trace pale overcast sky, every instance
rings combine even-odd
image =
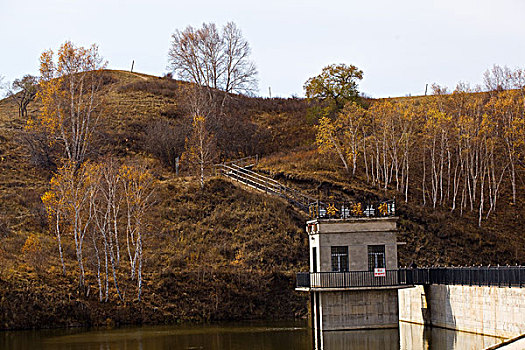
[[[98,44],[111,69],[129,69],[134,59],[136,71],[162,76],[167,70],[167,56],[171,33],[188,25],[199,26],[204,22],[214,22],[220,26],[229,21],[235,21],[252,47],[252,57],[259,70],[259,94],[267,97],[269,85],[273,96],[304,96],[302,85],[310,77],[319,73],[324,66],[333,63],[354,64],[365,72],[359,90],[373,97],[401,96],[424,94],[425,84],[436,82],[453,88],[458,81],[481,84],[483,72],[494,64],[507,65],[511,67],[525,67],[525,0],[415,0],[348,1],[325,0],[270,0],[254,2],[246,0],[167,1],[157,0],[142,1],[132,0],[0,0],[0,75],[10,81],[25,74],[38,74],[38,57],[42,51],[49,48],[56,50],[66,39],[78,45]]]

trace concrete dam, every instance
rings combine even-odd
[[[394,200],[361,207],[354,204],[314,204],[312,219],[308,221],[306,229],[309,238],[310,252],[310,271],[298,273],[296,290],[309,293],[314,347],[323,350],[323,336],[334,331],[392,328],[398,328],[401,322],[424,325],[508,339],[521,336],[525,331],[525,287],[525,267],[457,267],[399,268],[397,264],[397,246],[401,243],[396,241],[397,221]],[[510,344],[503,348],[511,349]]]
[[[250,157],[216,165],[216,172],[243,185],[284,199],[297,208],[309,214],[310,219],[306,225],[309,240],[310,258],[310,271],[298,273],[296,290],[310,293],[310,313],[314,338],[313,342],[316,349],[324,349],[323,339],[338,338],[330,336],[330,332],[354,330],[406,328],[403,324],[424,325],[494,337],[513,338],[525,333],[525,287],[525,267],[462,267],[398,268],[397,246],[404,242],[397,242],[397,221],[395,200],[374,203],[322,202],[252,170],[253,166],[258,163],[258,157]],[[524,349],[525,338],[514,343],[516,349]],[[386,344],[396,337],[387,332]],[[354,338],[356,334],[348,336]]]

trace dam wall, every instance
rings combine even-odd
[[[433,326],[486,335],[509,338],[525,333],[525,288],[513,287],[481,286],[445,285],[431,284],[433,285],[420,285],[410,288],[398,290],[399,308],[399,320],[419,324],[425,324]]]

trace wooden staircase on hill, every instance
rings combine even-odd
[[[344,219],[354,217],[374,217],[395,216],[396,210],[395,199],[376,202],[366,202],[362,203],[345,201],[341,202],[322,202],[316,198],[309,196],[282,184],[274,179],[256,172],[251,169],[258,163],[258,156],[253,156],[218,164],[214,167],[216,173],[243,185],[271,195],[275,195],[284,199],[292,205],[308,214],[310,218]]]
[[[252,170],[251,169],[258,163],[258,156],[248,157],[215,165],[216,173],[239,183],[243,185],[271,195],[275,195],[284,199],[294,206],[308,214],[310,208],[317,200],[294,189],[284,185],[277,181],[267,176],[262,175]]]

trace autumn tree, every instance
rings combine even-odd
[[[8,92],[8,96],[11,100],[15,102],[18,107],[19,113],[19,117],[23,118],[27,118],[27,107],[36,97],[37,92],[38,88],[38,78],[34,76],[30,75],[25,75],[23,78],[17,79],[12,83],[11,87]]]
[[[205,171],[212,165],[216,159],[216,143],[214,135],[209,131],[206,123],[206,119],[202,116],[196,114],[193,119],[191,136],[186,140],[185,151],[183,158],[195,169],[196,169],[199,175],[201,188],[204,188]]]
[[[102,71],[107,65],[99,54],[97,45],[93,45],[89,48],[79,47],[68,41],[59,48],[56,61],[52,50],[44,51],[40,58],[41,85],[38,97],[42,103],[41,113],[36,120],[28,120],[29,127],[42,128],[63,146],[65,155],[68,160],[80,165],[85,159],[101,114],[101,96],[100,91],[102,80]]]
[[[62,219],[66,209],[63,193],[63,186],[57,186],[53,179],[51,182],[51,189],[42,195],[41,199],[46,209],[50,230],[55,233],[58,245],[59,257],[61,262],[62,272],[65,277],[66,273],[66,270],[63,253],[63,226]]]
[[[92,244],[96,259],[97,274],[97,281],[99,288],[99,299],[107,301],[109,296],[109,282],[111,277],[119,299],[123,299],[120,289],[117,276],[120,258],[119,220],[121,213],[122,191],[120,190],[121,180],[118,165],[114,160],[110,158],[101,163],[87,163],[83,170],[89,174],[89,178],[91,182],[90,190],[93,194],[90,198],[90,205],[93,209],[93,225],[90,231]],[[103,258],[103,266],[100,260]]]
[[[322,117],[319,122],[317,126],[316,141],[318,148],[321,153],[329,153],[335,151],[342,163],[346,172],[349,172],[349,168],[348,163],[347,156],[346,152],[344,148],[344,144],[345,140],[343,139],[344,135],[341,131],[338,123],[333,121],[327,117]]]
[[[354,102],[349,102],[339,114],[334,121],[327,117],[322,117],[317,127],[316,142],[321,152],[325,153],[334,151],[341,161],[346,171],[350,171],[349,163],[352,163],[352,174],[355,175],[360,146],[360,141],[362,138],[362,127],[366,120],[366,110]]]
[[[355,101],[359,95],[358,86],[358,81],[363,79],[363,72],[353,65],[339,64],[333,64],[323,68],[322,73],[307,80],[304,86],[305,93],[308,99],[316,99],[328,104],[328,111],[340,111],[348,101]]]
[[[7,97],[9,94],[9,85],[6,81],[5,83],[5,77],[0,75],[0,98],[4,97],[4,93],[2,93],[2,91],[6,91],[5,94]]]
[[[92,222],[94,213],[90,198],[94,195],[92,188],[92,179],[85,170],[86,166],[77,170],[77,164],[71,161],[66,161],[64,166],[60,167],[57,171],[56,175],[50,180],[50,190],[42,196],[42,200],[47,210],[51,227],[57,237],[57,241],[59,245],[60,258],[62,262],[63,271],[65,274],[65,268],[62,250],[62,240],[65,235],[73,237],[78,268],[78,275],[79,287],[82,289],[85,285],[85,270],[83,252],[84,240]]]
[[[200,29],[188,26],[183,30],[176,30],[172,37],[168,58],[171,69],[182,79],[210,88],[222,90],[228,93],[251,93],[257,89],[257,71],[255,65],[250,59],[251,50],[248,42],[244,38],[240,29],[232,22],[228,22],[220,31],[214,23],[204,23]]]
[[[352,174],[355,175],[357,166],[357,162],[360,151],[360,147],[361,139],[363,138],[362,129],[363,124],[367,122],[366,117],[366,110],[354,101],[351,101],[345,105],[344,109],[338,116],[338,120],[344,130],[345,138],[348,140],[346,149],[346,153],[349,159],[352,163]]]
[[[423,205],[446,208],[461,215],[470,214],[476,217],[478,225],[498,209],[500,193],[509,193],[512,199],[509,204],[514,205],[523,179],[525,150],[525,70],[495,66],[485,74],[486,92],[461,82],[451,94],[446,88],[433,84],[433,96],[400,99],[384,99],[372,101],[366,110],[357,104],[347,103],[340,113],[327,117],[322,117],[317,128],[316,141],[320,152],[336,154],[347,172],[364,173],[367,180],[378,187],[403,193],[405,200],[420,198]]]
[[[487,70],[484,74],[484,82],[486,90],[490,92],[495,92],[512,89],[513,87],[513,72],[509,67],[505,66],[494,65],[492,68]]]
[[[65,166],[60,167],[50,183],[50,190],[43,195],[42,200],[48,213],[50,228],[56,235],[64,275],[66,273],[63,254],[63,244],[73,241],[77,260],[79,284],[80,290],[84,290],[88,283],[86,277],[90,264],[86,264],[86,251],[90,252],[88,258],[93,262],[99,293],[99,301],[108,300],[110,291],[110,281],[113,282],[115,292],[122,301],[125,297],[121,292],[119,279],[126,270],[121,261],[128,256],[129,260],[129,279],[137,281],[137,298],[141,300],[142,290],[143,249],[144,235],[148,226],[148,215],[153,201],[154,179],[144,165],[120,165],[114,160],[110,158],[97,163],[88,161],[78,167],[72,162],[67,162]],[[120,254],[123,244],[128,254]]]
[[[525,128],[524,105],[524,100],[519,90],[507,90],[493,96],[487,104],[488,110],[492,119],[490,125],[497,122],[495,132],[501,141],[503,152],[507,157],[506,165],[508,163],[512,192],[512,203],[516,203],[517,191],[517,180],[518,164],[523,154]]]
[[[131,279],[137,281],[137,297],[140,302],[142,291],[143,252],[143,242],[148,223],[147,214],[150,208],[153,203],[152,198],[154,191],[154,178],[144,165],[138,165],[130,166],[124,165],[119,169],[119,174],[122,180],[122,185],[125,211],[124,212],[126,224],[126,237],[127,249],[131,271],[130,275]]]

